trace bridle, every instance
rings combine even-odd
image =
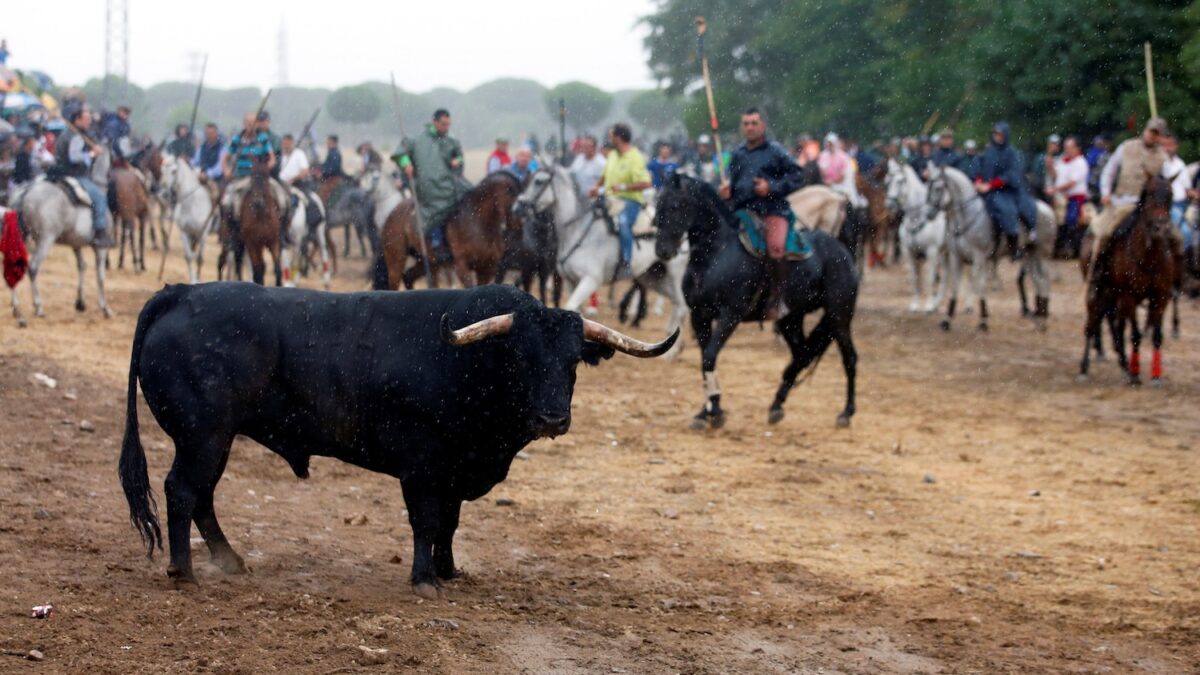
[[[554,205],[558,203],[557,189],[555,185],[555,176],[553,170],[546,168],[539,168],[533,176],[543,175],[547,176],[547,180],[539,185],[534,193],[528,199],[523,193],[517,200],[518,207],[525,207],[529,209],[533,217],[545,223],[553,223],[553,218],[550,212]],[[563,264],[580,248],[596,219],[592,218],[573,244],[563,256],[558,259],[558,264]],[[558,227],[566,227],[574,224],[587,215],[595,206],[585,204],[577,213],[567,220],[558,224]],[[548,188],[552,199],[545,208],[539,211],[537,205]]]

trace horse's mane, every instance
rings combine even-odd
[[[515,187],[515,191],[519,194],[521,187],[521,180],[508,171],[496,171],[488,175],[459,198],[447,212],[442,222],[448,222],[461,215],[464,210],[475,203],[486,197],[486,189],[492,185],[501,181],[510,182]]]
[[[712,186],[705,182],[687,175],[677,174],[680,186],[686,194],[720,215],[723,221],[727,223],[732,222],[735,216],[733,211]]]

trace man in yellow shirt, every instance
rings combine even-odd
[[[645,158],[631,142],[633,133],[627,124],[617,122],[609,131],[609,137],[615,149],[609,153],[603,175],[590,192],[592,197],[597,196],[601,188],[623,201],[624,206],[618,218],[622,262],[617,276],[628,276],[630,261],[632,257],[634,238],[632,229],[644,203],[643,191],[652,185]]]

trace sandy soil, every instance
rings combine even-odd
[[[116,474],[131,334],[138,309],[158,285],[152,274],[110,273],[114,320],[99,318],[89,274],[89,311],[74,313],[74,266],[66,249],[56,251],[44,273],[49,317],[19,331],[11,320],[0,321],[0,515],[0,650],[44,652],[42,663],[0,655],[5,672],[342,672],[360,668],[445,673],[779,672],[926,673],[1200,671],[1200,477],[1197,467],[1200,327],[1196,306],[1184,306],[1183,337],[1166,345],[1167,387],[1127,389],[1112,362],[1096,364],[1091,384],[1074,383],[1081,331],[1080,287],[1073,269],[1058,265],[1050,333],[1041,335],[1018,317],[1011,283],[995,302],[991,334],[977,334],[968,315],[944,335],[931,317],[909,315],[901,271],[873,272],[865,282],[856,329],[860,358],[859,413],[848,431],[833,428],[845,386],[837,358],[826,359],[811,382],[794,391],[783,424],[767,429],[765,412],[786,357],[768,333],[743,325],[723,355],[720,367],[730,426],[717,433],[689,433],[685,424],[701,403],[697,348],[690,342],[680,362],[642,362],[620,357],[579,375],[572,433],[556,441],[535,443],[490,496],[465,506],[455,552],[469,577],[448,586],[446,600],[422,601],[408,590],[410,534],[396,482],[334,461],[315,459],[310,481],[297,481],[282,461],[251,442],[239,441],[216,498],[223,526],[253,573],[230,578],[206,563],[207,550],[195,535],[200,588],[181,592],[170,587],[162,557],[148,562],[130,525]],[[141,412],[152,480],[159,490],[173,451],[143,405]],[[49,602],[57,609],[49,621],[29,618],[30,606]],[[340,291],[366,283],[345,269],[337,281]],[[35,371],[58,379],[56,390],[28,381]],[[177,252],[168,263],[167,281],[183,280]],[[650,317],[644,338],[659,334],[662,319]]]

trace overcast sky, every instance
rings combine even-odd
[[[129,77],[138,86],[194,78],[196,54],[209,53],[207,83],[216,87],[251,86],[264,87],[279,84],[278,39],[281,25],[287,28],[288,84],[333,87],[369,80],[386,81],[392,69],[401,88],[419,93],[442,85],[462,90],[499,77],[528,77],[549,86],[577,78],[610,90],[652,86],[642,41],[647,31],[636,20],[654,10],[653,0],[607,0],[601,3],[578,3],[565,0],[520,0],[499,3],[482,0],[369,1],[365,0],[205,0],[182,3],[175,0],[129,0]],[[37,2],[5,2],[0,37],[8,38],[11,68],[44,70],[60,83],[79,84],[104,72],[105,0],[57,0],[49,5]]]

